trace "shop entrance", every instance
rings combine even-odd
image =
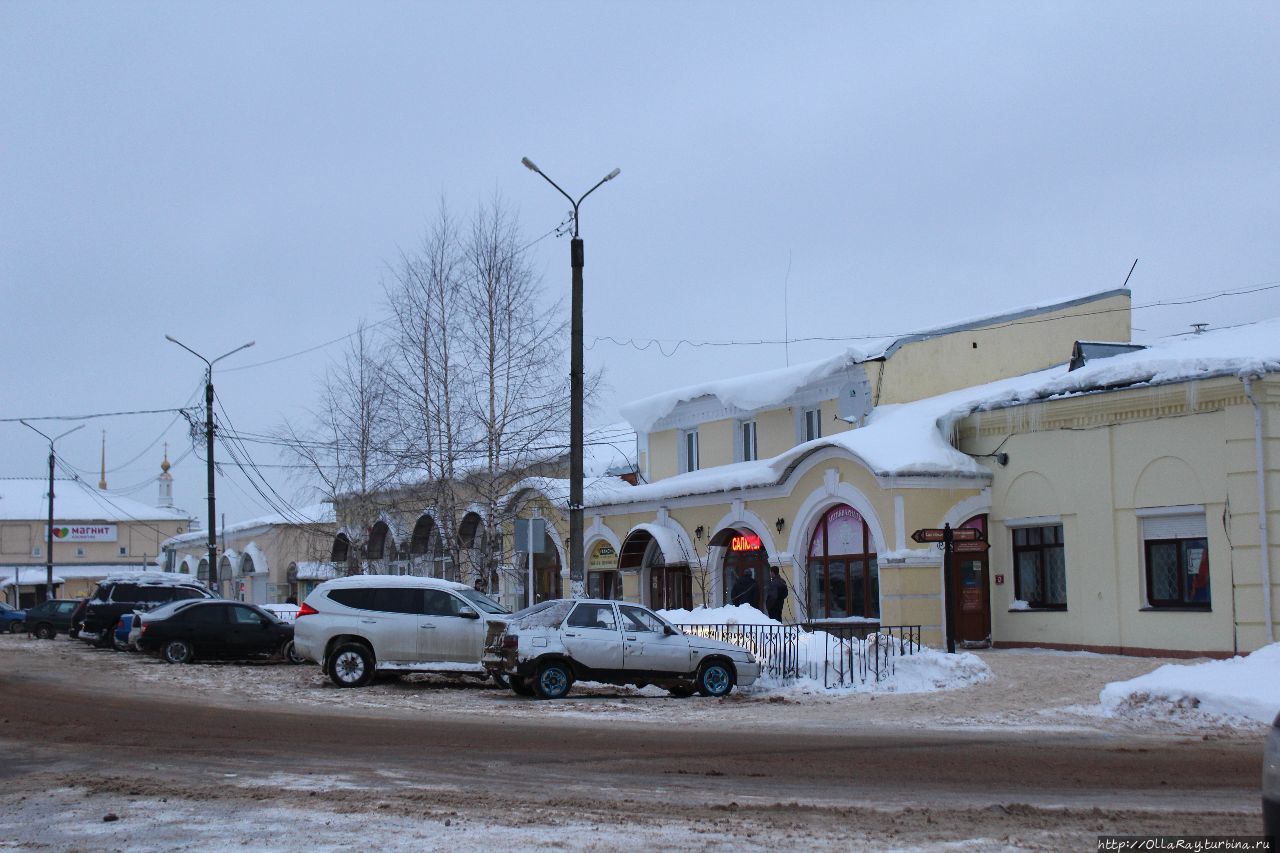
[[[758,535],[747,529],[730,528],[720,531],[711,541],[711,546],[723,549],[721,575],[724,604],[748,604],[766,614],[766,593],[770,576],[768,555]]]
[[[641,594],[645,604],[654,609],[690,609],[693,605],[693,589],[692,576],[688,563],[682,562],[668,566],[660,544],[650,532],[644,529],[636,529],[627,537],[622,546],[617,565],[620,572],[641,572]]]
[[[981,646],[990,644],[990,615],[989,552],[984,549],[969,551],[956,550],[953,554],[953,583],[951,593],[956,621],[955,638],[957,642],[971,646]],[[987,533],[987,516],[983,514],[971,518],[959,526],[980,531],[982,545],[986,545]],[[954,547],[975,547],[973,543],[957,542]]]

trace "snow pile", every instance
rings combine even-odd
[[[657,614],[667,621],[679,625],[758,625],[781,626],[781,622],[772,619],[752,605],[742,604],[711,608],[700,606],[690,610],[681,609],[659,610]]]
[[[867,692],[900,693],[918,693],[959,688],[988,680],[992,676],[985,662],[971,653],[947,654],[920,644],[908,650],[898,649],[898,639],[874,632],[864,639],[844,638],[822,631],[800,631],[795,647],[787,645],[786,652],[795,655],[801,677],[784,679],[768,674],[773,657],[783,652],[765,629],[783,625],[750,605],[730,605],[716,608],[697,607],[692,610],[675,609],[657,611],[661,617],[677,625],[690,626],[740,626],[743,630],[741,636],[724,639],[756,653],[765,671],[750,691],[792,697]],[[882,670],[879,680],[870,670],[878,664]]]
[[[1238,719],[1270,724],[1280,710],[1280,642],[1263,647],[1247,656],[1187,665],[1167,664],[1149,673],[1126,681],[1108,683],[1099,694],[1102,706],[1109,715],[1171,716],[1190,713],[1231,720]]]

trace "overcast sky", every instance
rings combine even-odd
[[[167,332],[210,358],[255,339],[214,371],[218,396],[236,429],[263,433],[312,406],[317,379],[359,319],[382,320],[386,265],[418,243],[442,197],[460,214],[498,192],[517,212],[529,241],[548,233],[566,216],[567,203],[519,161],[526,155],[575,196],[617,166],[622,173],[583,206],[588,367],[605,366],[610,386],[593,421],[616,421],[618,404],[674,386],[830,355],[841,342],[643,350],[592,341],[597,337],[705,341],[782,341],[785,293],[791,338],[892,334],[1122,285],[1133,259],[1134,324],[1141,339],[1182,332],[1194,321],[1226,326],[1280,314],[1280,289],[1163,308],[1154,304],[1280,283],[1280,7],[1273,3],[560,3],[417,4],[4,2],[0,4],[0,286],[3,314],[1,419],[177,408],[201,400],[203,363],[164,339]],[[163,444],[168,441],[178,505],[205,516],[205,469],[182,420],[170,415],[102,417],[59,443],[60,456],[96,486],[102,430],[106,430],[108,483],[152,503]],[[0,421],[0,476],[45,476],[47,443],[21,424]],[[569,241],[547,236],[528,250],[550,293],[568,298]],[[218,483],[219,508],[231,523],[271,511],[232,468]],[[282,469],[262,468],[289,501],[304,499]],[[270,447],[249,445],[261,466],[278,462]],[[36,421],[51,436],[79,422]]]

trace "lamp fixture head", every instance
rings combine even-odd
[[[785,518],[779,517],[775,523],[775,528],[780,534],[785,525]]]
[[[705,529],[702,525],[698,525],[695,529],[695,535],[698,540],[702,539],[704,535]]]
[[[522,157],[521,161],[524,166],[530,170],[536,172],[541,172],[538,168],[530,159],[526,157]]]

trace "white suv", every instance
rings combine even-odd
[[[359,687],[368,684],[376,672],[448,672],[485,676],[481,660],[486,628],[481,616],[492,617],[509,612],[490,599],[463,584],[443,580],[409,576],[362,575],[327,581],[316,588],[299,607],[295,624],[295,649],[302,657],[319,663],[332,681],[340,687]]]

